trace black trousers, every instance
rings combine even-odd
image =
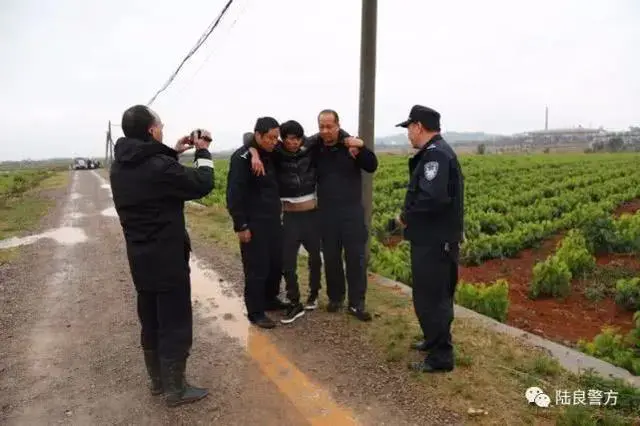
[[[274,301],[279,294],[282,275],[282,226],[279,217],[272,220],[253,221],[250,226],[251,240],[247,243],[241,243],[240,247],[245,279],[244,298],[249,320],[254,321],[264,315],[268,303]]]
[[[141,325],[141,345],[144,350],[154,350],[158,352],[160,358],[179,360],[187,358],[192,345],[192,311],[190,286],[188,279],[185,284],[169,290],[158,292],[142,290],[137,291],[137,306],[138,314]]]
[[[327,293],[331,302],[342,303],[345,299],[345,273],[343,265],[343,252],[346,266],[346,280],[348,284],[348,301],[349,307],[364,309],[367,286],[367,280],[365,252],[368,235],[364,219],[364,214],[362,208],[355,208],[351,210],[342,211],[338,213],[321,211],[322,249],[324,257],[327,286]]]
[[[297,261],[299,249],[302,244],[308,253],[309,282],[311,295],[317,296],[321,286],[321,269],[322,265],[321,254],[321,235],[319,227],[318,210],[299,212],[284,212],[283,217],[283,274],[285,279],[288,299],[293,303],[299,303],[300,294],[297,271]]]
[[[454,315],[454,297],[458,279],[459,247],[457,243],[445,245],[411,245],[411,259],[413,298],[414,308],[424,336],[428,352],[427,359],[433,366],[441,366],[452,365],[454,360],[451,330],[451,326]]]

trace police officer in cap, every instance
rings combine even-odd
[[[440,134],[440,113],[430,108],[416,104],[411,110],[408,119],[396,126],[406,128],[411,145],[419,151],[409,160],[410,177],[403,209],[396,221],[404,230],[404,238],[410,242],[411,252],[412,283],[414,308],[425,339],[412,345],[413,349],[428,353],[423,361],[410,363],[410,369],[422,372],[440,372],[453,370],[454,362],[451,328],[454,312],[454,295],[458,279],[459,246],[463,239],[463,176],[456,154]]]

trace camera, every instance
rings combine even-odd
[[[194,143],[195,139],[204,139],[204,140],[208,142],[212,142],[212,140],[210,137],[206,136],[203,138],[202,136],[203,130],[201,129],[196,129],[191,132],[190,137],[190,141],[192,145]]]

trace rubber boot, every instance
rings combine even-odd
[[[186,382],[185,378],[186,360],[171,360],[161,359],[162,380],[164,387],[165,397],[167,406],[174,407],[183,404],[194,402],[205,398],[208,394],[208,389],[192,386]]]
[[[163,387],[162,383],[160,367],[160,363],[157,352],[152,350],[144,350],[144,358],[146,367],[150,381],[150,390],[152,395],[159,395],[163,393]]]

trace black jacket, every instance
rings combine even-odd
[[[264,166],[265,176],[255,176],[251,169],[249,147],[243,146],[232,154],[230,160],[226,196],[227,209],[231,215],[235,233],[251,227],[252,222],[264,220],[273,221],[279,221],[282,209],[279,195],[277,178],[273,158],[273,152],[269,153],[257,147],[259,154]]]
[[[297,153],[292,153],[286,150],[280,142],[271,154],[276,172],[280,198],[298,197],[316,192],[316,165],[312,155],[314,142],[306,138],[304,142]],[[243,141],[245,147],[252,147],[259,149],[254,138],[250,138]]]
[[[114,203],[123,230],[133,282],[138,290],[162,291],[175,286],[189,285],[188,253],[190,249],[189,237],[185,228],[184,211],[184,201],[206,196],[214,188],[214,172],[210,152],[204,148],[195,152],[195,169],[179,164],[177,152],[159,142],[120,138],[114,147],[114,162],[109,170]]]
[[[347,133],[341,133],[340,141],[332,146],[325,146],[317,134],[309,138],[313,144],[313,153],[317,168],[317,192],[319,209],[326,212],[332,212],[362,210],[362,171],[373,173],[377,170],[378,162],[376,155],[366,147],[362,148],[356,158],[352,158],[347,147],[342,142]]]
[[[461,242],[463,233],[464,205],[464,178],[455,152],[441,136],[437,135],[409,160],[409,168],[410,178],[407,190],[402,216],[403,220],[407,226],[404,233],[406,239],[417,245],[434,245]]]

